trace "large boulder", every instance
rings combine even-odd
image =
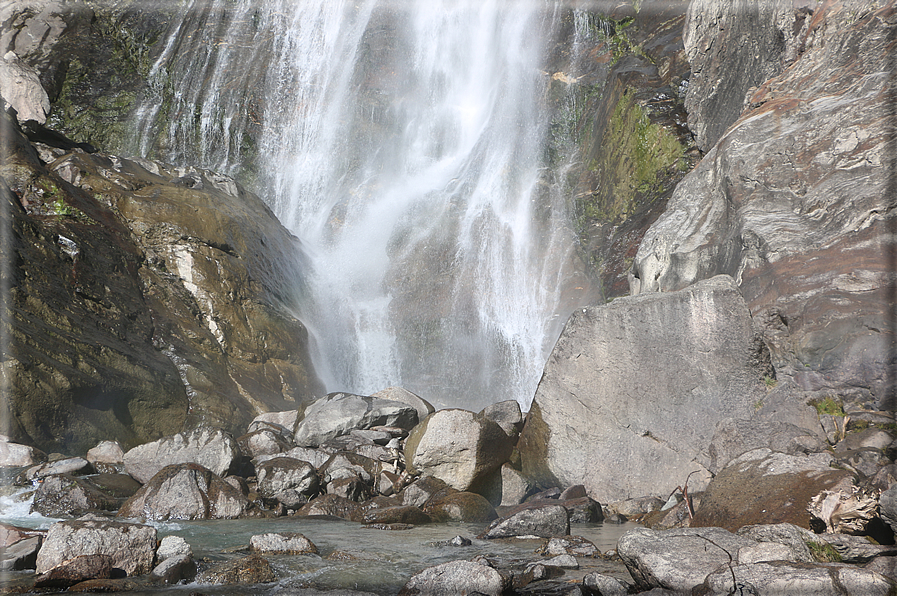
[[[189,432],[175,434],[134,448],[124,454],[123,459],[126,471],[139,482],[145,483],[162,469],[170,464],[195,463],[207,468],[217,475],[224,476],[240,454],[237,444],[230,434],[219,429],[201,427]]]
[[[670,590],[688,591],[702,583],[708,574],[729,563],[740,548],[757,544],[752,540],[738,536],[719,528],[691,528],[656,531],[645,528],[637,528],[626,532],[617,542],[617,552],[641,591],[659,588]]]
[[[894,410],[893,298],[889,296],[894,263],[889,251],[893,202],[892,136],[886,115],[892,106],[886,73],[892,72],[890,38],[893,28],[889,6],[878,8],[862,0],[803,4],[797,13],[792,4],[767,0],[746,6],[721,0],[692,2],[686,40],[697,75],[686,102],[701,108],[690,113],[689,123],[705,121],[708,154],[679,184],[663,213],[646,233],[633,262],[632,292],[671,292],[722,273],[734,276],[769,348],[779,381],[792,380],[797,389],[793,402],[839,395],[849,411]]]
[[[690,489],[699,490],[709,477],[707,452],[716,423],[726,418],[749,418],[759,400],[767,393],[763,379],[772,373],[763,345],[753,330],[753,321],[733,279],[723,275],[678,292],[619,298],[608,304],[577,310],[570,318],[547,363],[518,444],[524,474],[547,486],[585,485],[590,496],[605,503],[648,494],[669,494],[694,471],[702,472],[691,478]]]
[[[46,452],[84,452],[102,440],[116,440],[127,448],[206,423],[240,435],[259,411],[295,409],[320,390],[311,369],[306,328],[293,316],[297,284],[302,284],[301,246],[260,199],[243,190],[233,179],[205,170],[178,169],[163,164],[71,149],[76,144],[47,138],[39,145],[31,143],[9,114],[0,114],[3,162],[0,187],[4,224],[12,240],[0,247],[2,261],[9,264],[10,349],[6,368],[10,390],[3,417],[10,422],[10,441],[31,443]]]
[[[372,397],[404,403],[413,407],[418,411],[418,420],[421,421],[435,411],[435,407],[426,400],[402,387],[390,387],[372,394]]]
[[[118,512],[118,517],[162,521],[176,519],[192,520],[203,519],[226,519],[239,517],[248,507],[249,502],[239,490],[208,469],[198,464],[188,463],[186,464],[172,464],[162,469],[121,506]]]
[[[46,92],[41,84],[37,71],[26,64],[21,62],[16,54],[10,51],[0,58],[0,95],[5,101],[4,109],[10,106],[15,110],[19,121],[24,122],[31,120],[43,124],[50,110],[50,102]]]
[[[812,565],[781,561],[768,561],[749,564],[740,564],[729,567],[723,566],[709,573],[702,585],[697,588],[696,592],[703,595],[729,595],[736,586],[751,587],[754,594],[775,596],[781,594],[816,596],[884,596],[892,594],[897,590],[897,582],[877,572],[843,564]],[[745,588],[742,593],[749,593]]]
[[[57,474],[43,478],[35,492],[31,510],[48,517],[55,517],[77,515],[82,515],[91,510],[99,510],[116,511],[124,501],[124,497],[114,495],[97,485],[91,477],[79,477],[68,474]],[[134,485],[133,489],[127,496],[133,494],[139,487],[135,481],[131,480]]]
[[[295,445],[306,447],[316,447],[334,438],[349,434],[353,429],[368,429],[375,426],[396,426],[409,429],[418,423],[418,415],[415,407],[402,402],[368,396],[363,396],[345,393],[330,393],[312,403],[306,408],[304,416],[297,424],[294,436]]]
[[[151,572],[156,548],[156,531],[153,527],[137,524],[105,520],[89,516],[75,520],[58,522],[51,525],[37,558],[36,569],[37,574],[45,573],[63,562],[82,555],[109,555],[112,559],[112,567],[122,571],[129,576],[145,574]]]
[[[495,520],[483,534],[486,539],[507,538],[518,536],[537,536],[549,538],[560,536],[566,536],[570,534],[570,513],[566,508],[560,505],[545,505],[525,507],[505,517]]]
[[[258,489],[259,495],[265,499],[281,503],[286,507],[297,508],[306,503],[312,497],[318,494],[319,488],[319,480],[316,469],[306,462],[286,457],[277,457],[266,461],[257,467]]]
[[[510,457],[513,447],[513,441],[498,424],[484,416],[460,409],[446,409],[432,414],[412,430],[405,444],[406,467],[410,473],[434,476],[457,490],[480,492],[480,485]]]
[[[710,482],[702,498],[700,506],[691,523],[691,527],[719,527],[734,531],[746,525],[789,523],[807,529],[811,527],[811,515],[808,510],[811,500],[825,490],[851,493],[854,477],[851,472],[829,467],[833,457],[827,453],[803,455],[789,455],[762,448],[748,452],[733,460]]]

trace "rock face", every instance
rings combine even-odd
[[[794,402],[837,395],[853,410],[892,410],[894,377],[893,294],[887,293],[894,266],[888,251],[889,214],[894,207],[892,141],[887,122],[892,103],[886,90],[891,61],[892,6],[878,9],[860,0],[844,0],[827,4],[758,2],[742,15],[741,4],[710,0],[693,3],[687,38],[688,55],[700,71],[689,91],[690,124],[713,145],[698,166],[678,185],[663,215],[649,228],[634,260],[632,293],[676,290],[724,272],[735,278],[755,319],[760,322],[780,381],[793,380],[798,389]],[[756,85],[745,101],[743,92]]]
[[[478,485],[508,460],[514,443],[499,425],[486,417],[465,410],[449,409],[439,411],[429,416],[410,433],[405,445],[406,467],[412,473],[419,473],[436,477],[459,491],[477,491]]]
[[[42,86],[37,72],[32,68],[19,61],[14,52],[8,52],[0,61],[0,94],[9,106],[16,110],[19,122],[32,120],[42,124],[46,121],[46,116],[50,109],[50,102],[46,92]]]
[[[525,475],[549,486],[585,485],[590,496],[605,503],[659,492],[669,494],[692,470],[706,470],[708,449],[716,422],[729,417],[748,418],[765,392],[763,377],[770,374],[768,358],[752,327],[752,320],[733,280],[722,275],[679,292],[620,298],[605,306],[591,307],[574,313],[551,354],[518,445]],[[696,491],[702,482],[692,476],[690,487]]]
[[[85,451],[103,440],[117,440],[126,448],[206,422],[240,433],[261,410],[290,410],[308,401],[318,386],[308,360],[306,329],[289,311],[302,280],[301,248],[263,203],[229,178],[206,171],[174,169],[155,163],[32,145],[5,112],[0,118],[3,162],[0,166],[0,198],[5,203],[3,225],[14,232],[1,249],[9,292],[3,296],[12,315],[11,353],[6,370],[10,385],[7,419],[12,440],[34,444],[46,451]]]

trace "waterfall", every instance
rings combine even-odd
[[[366,394],[400,384],[439,406],[474,408],[513,398],[528,408],[548,354],[568,314],[588,292],[577,280],[577,262],[566,203],[546,166],[548,128],[546,43],[557,25],[559,10],[554,1],[434,0],[423,2],[372,0],[213,0],[188,6],[185,19],[166,42],[151,74],[152,91],[137,119],[138,151],[172,161],[187,159],[249,179],[285,225],[303,241],[311,265],[299,315],[312,334],[315,367],[328,389]],[[186,30],[203,32],[187,39]]]

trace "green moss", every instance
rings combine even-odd
[[[807,541],[806,544],[812,554],[817,561],[822,563],[841,562],[842,560],[840,555],[834,547],[827,543],[821,543]]]
[[[818,400],[812,400],[808,403],[816,409],[819,414],[824,414],[834,416],[844,417],[845,413],[843,409],[843,404],[831,397],[825,397],[824,399]]]
[[[604,193],[609,199],[600,203],[587,197],[581,197],[578,211],[583,218],[607,221],[620,221],[633,214],[640,203],[640,199],[661,187],[666,176],[674,172],[681,172],[688,167],[683,146],[672,132],[650,120],[648,111],[637,103],[632,92],[627,90],[616,104],[603,140],[605,149],[599,158],[590,165],[590,169],[598,174],[605,183],[611,185],[610,193]]]

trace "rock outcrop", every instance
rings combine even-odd
[[[592,498],[608,502],[650,494],[668,494],[696,469],[707,476],[707,452],[716,422],[729,417],[748,418],[757,403],[766,393],[763,378],[771,373],[767,356],[754,331],[752,320],[733,279],[722,275],[679,292],[620,298],[607,305],[583,309],[572,316],[549,359],[518,445],[525,474],[549,486],[584,485]],[[691,486],[695,491],[704,481],[693,476]]]
[[[723,272],[734,277],[763,333],[780,381],[792,379],[796,387],[792,401],[838,396],[852,413],[893,409],[894,372],[893,265],[889,236],[893,231],[893,135],[889,125],[893,102],[887,90],[892,70],[893,3],[878,8],[860,0],[844,0],[824,4],[760,2],[742,16],[741,4],[707,1],[693,3],[687,38],[690,60],[702,71],[689,88],[690,125],[712,145],[698,166],[678,186],[663,215],[649,228],[634,260],[632,293],[676,290]]]
[[[0,173],[4,228],[13,231],[2,247],[5,307],[11,312],[10,350],[4,371],[10,391],[6,414],[11,438],[50,451],[85,451],[102,440],[118,440],[125,448],[170,434],[205,421],[236,432],[262,411],[295,409],[309,400],[319,386],[309,364],[306,329],[289,310],[303,279],[299,242],[282,227],[268,208],[231,179],[208,171],[172,168],[162,164],[31,144],[8,114],[3,113]]]

